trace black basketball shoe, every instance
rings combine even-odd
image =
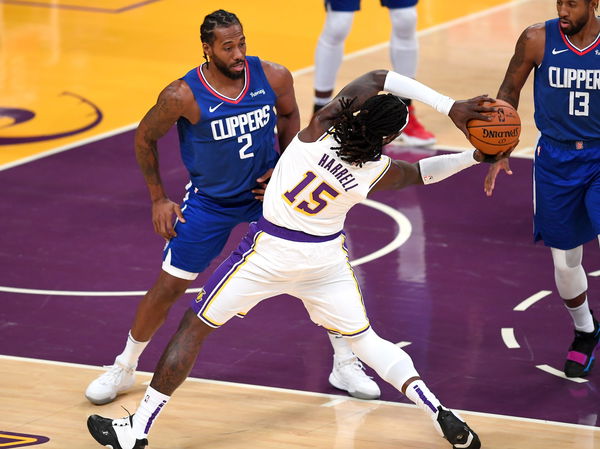
[[[575,337],[569,349],[564,367],[564,372],[567,377],[584,377],[588,375],[594,363],[595,357],[594,353],[600,339],[600,326],[597,320],[593,317],[594,327],[594,331],[589,333],[582,332],[575,330]]]
[[[92,415],[88,417],[87,424],[88,429],[93,438],[101,445],[109,447],[113,449],[144,449],[148,444],[147,439],[136,439],[132,430],[132,425],[133,415],[119,419],[111,419],[102,417],[98,415]]]
[[[454,449],[480,449],[481,445],[478,435],[462,420],[450,410],[443,408],[439,405],[438,410],[437,422],[445,439],[447,439]]]

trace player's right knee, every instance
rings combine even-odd
[[[563,250],[552,248],[551,249],[554,266],[555,281],[560,297],[567,300],[575,298],[586,291],[588,287],[587,278],[582,264],[583,246],[578,247],[570,250]]]
[[[327,14],[326,22],[320,37],[320,40],[324,43],[331,46],[335,46],[343,44],[351,29],[354,12],[345,12],[329,11]]]

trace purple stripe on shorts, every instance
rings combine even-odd
[[[587,355],[576,351],[569,351],[567,356],[567,360],[570,360],[585,366],[587,362]]]
[[[271,223],[262,216],[257,222],[258,228],[273,236],[292,241],[299,242],[309,242],[307,243],[316,242],[314,243],[330,241],[341,235],[342,231],[340,231],[334,234],[323,236],[318,236],[305,233],[301,231],[288,229]]]
[[[199,317],[210,301],[213,296],[220,288],[233,274],[240,265],[244,263],[248,256],[254,252],[254,246],[256,239],[261,231],[257,228],[257,223],[252,222],[247,233],[238,246],[225,261],[223,261],[210,277],[205,284],[201,296],[191,301],[191,306],[194,311]],[[219,327],[216,323],[209,324],[210,321],[206,322],[212,327]]]

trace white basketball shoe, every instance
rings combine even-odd
[[[361,399],[378,399],[381,393],[379,388],[373,379],[364,372],[364,366],[355,356],[342,360],[334,355],[334,362],[332,371],[329,377],[329,383],[336,388],[342,390],[347,391],[351,396]]]
[[[130,389],[135,384],[135,372],[136,366],[131,367],[121,363],[117,357],[114,364],[110,366],[105,366],[108,370],[90,383],[87,388],[85,394],[86,398],[95,405],[102,405],[111,402],[116,398],[118,394]]]

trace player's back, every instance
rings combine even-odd
[[[543,61],[535,71],[534,91],[535,109],[535,122],[542,134],[558,141],[587,141],[600,139],[600,36],[585,49],[578,49],[569,40],[560,29],[558,18],[545,22],[546,38]]]
[[[264,199],[263,215],[267,220],[276,225],[314,235],[330,235],[342,230],[347,212],[356,204],[365,199],[372,187],[386,172],[391,162],[387,156],[383,156],[377,161],[367,162],[361,167],[342,161],[331,147],[340,147],[331,135],[325,135],[315,142],[302,142],[297,135],[286,149],[279,161],[269,182]]]

